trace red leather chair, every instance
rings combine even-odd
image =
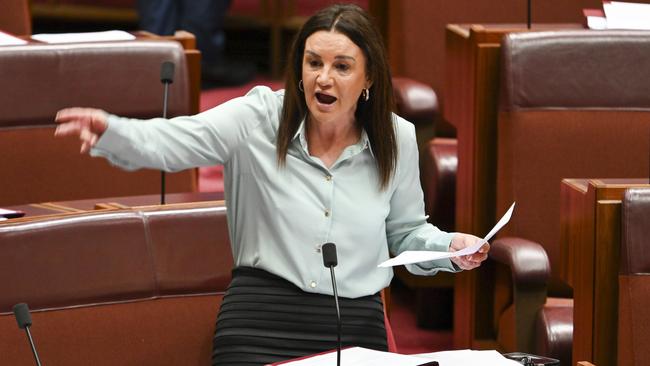
[[[645,32],[627,31],[565,31],[515,34],[506,37],[502,45],[501,95],[497,133],[497,157],[491,168],[496,170],[496,181],[485,181],[486,185],[496,187],[496,214],[502,214],[514,200],[517,204],[513,219],[493,243],[490,256],[492,260],[475,274],[476,282],[473,320],[474,334],[505,351],[524,351],[542,354],[560,359],[563,364],[571,364],[572,322],[572,288],[561,280],[561,261],[559,207],[561,179],[574,177],[631,178],[647,176],[650,124],[650,95],[646,92],[650,81],[650,59],[644,56],[650,51],[649,35]]]
[[[493,243],[490,257],[494,262],[495,294],[492,304],[482,304],[494,312],[494,333],[499,345],[507,351],[527,351],[560,359],[562,364],[571,364],[571,349],[573,322],[572,288],[561,279],[560,219],[560,184],[562,178],[579,177],[600,177],[635,178],[647,176],[650,126],[650,95],[646,92],[650,81],[650,60],[645,56],[650,50],[650,36],[647,32],[624,31],[558,31],[506,35],[502,45],[502,91],[497,135],[496,188],[496,212],[502,214],[514,200],[517,205],[511,222],[504,228],[500,238]]]

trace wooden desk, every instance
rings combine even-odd
[[[574,288],[573,365],[580,360],[589,360],[597,365],[615,365],[617,360],[618,278],[620,255],[621,231],[621,202],[626,188],[639,187],[650,187],[647,179],[563,179],[561,187],[561,221],[562,269],[563,279]]]
[[[102,209],[120,209],[144,206],[150,206],[159,205],[160,199],[160,195],[142,195],[140,196],[132,196],[99,198],[51,202],[47,202],[5,207],[6,209],[26,212],[24,217],[31,218],[46,215],[54,215],[64,213],[78,213]],[[173,204],[214,201],[223,201],[224,197],[223,192],[188,192],[186,193],[171,193],[166,195],[166,204]]]
[[[443,117],[457,128],[458,144],[458,162],[456,196],[456,230],[482,236],[486,234],[496,221],[495,207],[496,203],[496,144],[497,106],[499,92],[500,42],[505,34],[530,31],[522,24],[482,24],[465,25],[451,24],[446,28],[446,79],[443,104]],[[482,341],[493,339],[490,311],[476,308],[477,292],[478,270],[456,274],[454,297],[454,346],[458,348],[494,348],[494,343]],[[580,24],[533,24],[532,31],[559,29],[582,29]]]

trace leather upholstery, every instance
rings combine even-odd
[[[0,207],[35,202],[71,200],[87,198],[151,194],[160,192],[160,172],[149,170],[127,172],[110,167],[106,161],[79,154],[79,141],[74,138],[54,138],[54,116],[59,109],[72,106],[85,106],[101,108],[113,113],[130,117],[150,118],[162,115],[162,98],[163,88],[160,82],[160,66],[163,61],[172,61],[176,64],[175,79],[170,87],[169,116],[191,113],[188,71],[184,51],[178,43],[167,41],[127,41],[54,45],[31,45],[0,48],[0,77],[7,92],[0,100],[0,147],[0,169],[3,175],[0,192]],[[196,171],[188,171],[167,175],[167,192],[187,192],[196,190]]]
[[[503,72],[503,107],[510,110],[515,109],[589,108],[646,110],[650,108],[650,96],[647,90],[650,80],[650,75],[641,71],[650,69],[650,59],[646,56],[650,48],[647,31],[611,30],[604,32],[582,31],[559,31],[511,34],[503,44],[503,68],[509,72]]]
[[[650,365],[650,361],[646,353],[650,345],[649,341],[650,327],[650,257],[648,249],[648,240],[650,236],[650,189],[627,189],[622,205],[622,232],[621,257],[619,279],[618,365]]]
[[[397,113],[414,124],[433,124],[434,119],[438,113],[439,106],[436,94],[431,87],[427,85],[409,78],[399,77],[393,77],[392,80]]]
[[[420,172],[425,201],[425,209],[428,216],[429,214],[429,221],[441,229],[447,231],[454,231],[455,225],[455,202],[456,174],[458,162],[457,155],[457,140],[449,138],[434,138],[427,143],[421,152]]]
[[[57,217],[26,219],[0,224],[0,274],[4,280],[0,286],[0,352],[4,364],[32,364],[31,355],[23,333],[16,325],[11,308],[17,302],[27,302],[34,312],[32,332],[44,364],[86,365],[209,364],[214,323],[222,295],[230,280],[232,257],[228,238],[224,205],[209,202],[188,205],[63,215]]]
[[[569,365],[573,362],[571,358],[572,352],[573,326],[573,300],[560,298],[548,298],[548,301],[537,315],[536,328],[536,352],[543,355],[551,355],[560,359],[560,365]]]

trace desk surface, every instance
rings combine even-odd
[[[160,195],[142,195],[138,196],[112,197],[65,201],[48,202],[4,207],[5,209],[25,212],[25,217],[31,217],[64,213],[90,211],[98,209],[113,209],[144,206],[158,205],[160,202]],[[224,192],[191,192],[187,193],[172,193],[166,195],[166,203],[170,204],[194,202],[213,201],[219,201],[224,199]]]

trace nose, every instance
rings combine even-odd
[[[330,84],[332,79],[331,78],[331,68],[327,67],[324,67],[319,75],[317,76],[316,81],[317,82],[319,86],[326,86]]]

